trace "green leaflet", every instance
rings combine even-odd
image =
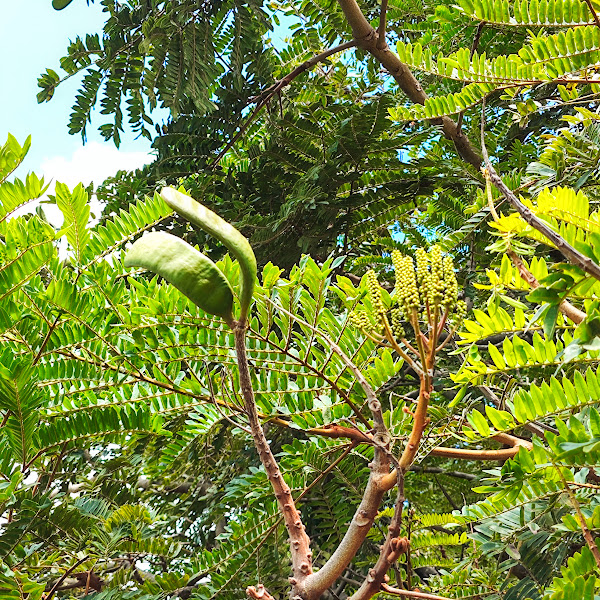
[[[66,235],[68,241],[73,250],[77,263],[81,263],[84,255],[85,250],[90,240],[90,231],[88,228],[88,224],[90,216],[90,207],[88,201],[88,196],[82,184],[78,184],[71,193],[68,187],[64,184],[57,182],[55,196],[57,205],[64,217],[63,229]]]
[[[257,271],[255,255],[247,239],[235,228],[213,212],[194,200],[190,196],[168,187],[162,190],[160,195],[170,207],[196,225],[215,237],[225,245],[239,262],[240,266],[240,303],[241,307],[240,320],[245,322],[250,304],[251,304]]]
[[[228,324],[233,323],[233,292],[227,279],[211,260],[179,238],[165,232],[152,232],[137,240],[128,251],[124,263],[126,267],[134,266],[143,267],[161,276],[178,289],[205,312],[223,317]]]

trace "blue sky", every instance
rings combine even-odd
[[[32,147],[18,175],[23,176],[24,172],[31,171],[73,185],[78,181],[99,183],[120,168],[134,168],[150,161],[150,141],[141,138],[135,141],[133,133],[124,133],[119,151],[110,143],[104,142],[97,132],[102,116],[96,112],[96,118],[88,128],[88,143],[83,147],[80,135],[69,135],[67,126],[72,103],[81,78],[72,78],[59,87],[50,103],[37,104],[37,77],[49,67],[60,73],[59,60],[65,53],[69,40],[86,33],[99,32],[104,21],[99,3],[87,5],[86,0],[76,0],[63,11],[54,11],[49,0],[0,0],[0,79],[3,83],[0,95],[0,145],[4,142],[9,131],[21,142],[31,133]]]

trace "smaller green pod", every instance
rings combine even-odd
[[[213,261],[181,239],[166,232],[151,232],[138,239],[127,252],[124,261],[126,267],[141,267],[159,275],[174,286],[206,313],[223,317],[228,324],[233,324],[233,291],[228,281]]]
[[[164,187],[160,194],[167,204],[182,216],[216,238],[224,244],[238,261],[240,266],[240,301],[241,309],[240,320],[245,322],[252,299],[257,273],[257,267],[255,255],[248,241],[237,229],[213,212],[187,195],[169,187]]]
[[[61,10],[67,7],[73,0],[52,0],[52,5],[55,10]]]

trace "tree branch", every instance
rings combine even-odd
[[[296,315],[291,313],[273,301],[269,300],[277,309],[318,335],[343,361],[364,391],[367,399],[367,404],[372,414],[375,432],[371,439],[375,452],[374,461],[370,464],[371,472],[361,502],[340,544],[322,568],[308,576],[303,584],[304,588],[304,599],[315,600],[320,597],[325,590],[330,587],[343,572],[354,557],[367,535],[375,519],[384,494],[387,490],[380,484],[389,473],[390,462],[388,446],[391,438],[384,421],[381,405],[375,392],[360,370],[333,340],[327,335]],[[294,586],[299,584],[292,582]]]
[[[384,583],[381,587],[387,593],[407,598],[414,598],[424,600],[450,600],[449,598],[427,593],[416,591],[400,590],[402,589],[395,588]]]
[[[378,32],[377,49],[384,49],[387,44],[385,39],[386,31],[386,20],[388,4],[388,0],[382,0],[381,4],[379,25]]]
[[[226,144],[209,168],[213,169],[217,166],[223,157],[231,148],[244,134],[250,125],[271,99],[274,96],[291,83],[298,76],[334,54],[340,52],[357,45],[357,41],[353,40],[325,51],[304,62],[293,70],[287,75],[268,88],[259,96],[260,100],[258,104],[252,113],[247,119],[233,138]]]
[[[581,530],[588,547],[592,554],[598,568],[600,568],[600,551],[586,523],[585,517],[575,494],[571,488],[563,473],[560,465],[553,464],[560,477],[566,491],[577,514]]]
[[[523,424],[523,427],[539,437],[545,439],[545,430],[551,430],[558,434],[558,432],[552,428],[536,421],[537,422],[532,422]],[[501,408],[501,400],[488,386],[480,385],[476,387],[486,399],[494,403],[497,408]]]
[[[259,584],[256,586],[251,586],[246,589],[247,595],[255,600],[275,600],[269,593],[266,589],[263,584]]]
[[[301,584],[312,571],[312,554],[310,548],[310,540],[305,531],[300,514],[297,509],[289,487],[283,478],[278,464],[270,448],[259,420],[251,382],[245,344],[246,323],[237,322],[233,328],[239,371],[240,385],[254,443],[273,489],[289,535],[293,575],[291,582],[295,589],[297,584]],[[249,588],[249,595],[256,588]],[[263,596],[267,600],[270,596]]]
[[[456,448],[438,447],[433,448],[429,454],[433,456],[470,460],[505,460],[514,457],[521,446],[531,451],[533,445],[528,441],[505,433],[501,433],[489,438],[495,441],[512,446],[508,448],[493,450],[477,450]],[[394,470],[383,479],[382,484],[387,490],[392,489],[396,483],[396,471]]]
[[[477,50],[482,33],[486,23],[482,20],[477,27],[476,33],[471,47],[470,56],[471,61],[473,56]],[[462,132],[462,127],[465,110],[464,110],[459,113],[457,120],[457,128],[458,132]]]
[[[559,251],[566,259],[596,279],[600,280],[600,265],[578,251],[555,231],[544,221],[534,214],[532,210],[525,206],[507,186],[495,170],[490,161],[484,139],[485,123],[485,99],[482,106],[481,141],[485,171],[485,175],[502,194],[509,203],[529,225],[546,237]]]
[[[585,0],[586,4],[587,4],[594,19],[596,26],[600,28],[600,20],[597,13],[596,13],[595,9],[591,0]]]
[[[381,548],[379,557],[373,568],[369,570],[368,575],[358,590],[351,596],[350,600],[368,600],[378,592],[385,581],[386,574],[389,569],[398,559],[401,555],[406,554],[409,550],[409,541],[406,537],[400,538],[403,505],[405,500],[403,479],[404,475],[402,471],[398,471],[399,475],[397,497],[394,509],[394,514],[390,523],[385,541]]]
[[[86,555],[85,557],[79,560],[70,567],[53,585],[49,592],[44,596],[44,600],[50,600],[55,593],[55,592],[60,590],[60,586],[65,580],[73,571],[87,560],[90,557]]]
[[[522,279],[527,282],[532,289],[537,289],[540,285],[537,279],[528,269],[521,258],[512,250],[508,250],[507,253],[513,263],[518,270]],[[560,312],[576,324],[581,323],[588,315],[574,306],[568,301],[564,300],[559,306]]]
[[[385,492],[381,483],[389,470],[389,463],[384,452],[375,446],[375,458],[362,500],[341,542],[332,555],[321,569],[308,577],[305,584],[306,593],[305,598],[309,600],[317,600],[327,588],[332,585],[350,563],[366,537],[374,521]]]
[[[343,12],[352,30],[352,35],[358,46],[371,53],[392,76],[404,92],[412,102],[423,105],[428,97],[421,85],[409,69],[390,49],[384,40],[382,47],[378,47],[378,34],[369,23],[355,0],[338,0],[339,5]],[[473,147],[470,141],[460,130],[455,122],[447,116],[439,119],[431,119],[430,123],[441,126],[445,137],[453,141],[457,151],[461,158],[479,170],[482,159],[477,149]]]

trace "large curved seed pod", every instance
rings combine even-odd
[[[245,321],[252,299],[257,271],[256,259],[253,251],[247,239],[235,228],[213,212],[189,196],[169,187],[165,187],[160,194],[164,201],[179,214],[188,220],[216,238],[224,244],[238,261],[240,266],[240,302],[241,308],[240,321]]]
[[[152,232],[138,239],[131,247],[125,257],[124,263],[126,267],[141,267],[159,275],[173,285],[205,312],[223,317],[228,324],[233,324],[233,292],[229,283],[214,262],[181,239],[166,232]]]
[[[73,0],[52,0],[52,5],[55,10],[61,10],[67,7]]]

